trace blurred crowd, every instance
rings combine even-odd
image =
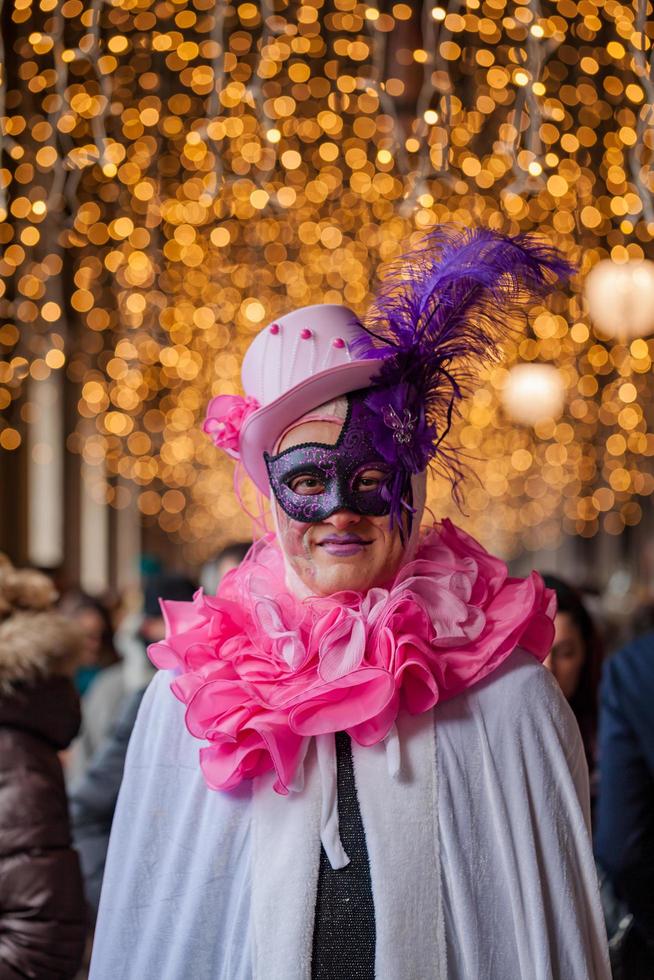
[[[198,581],[164,568],[144,571],[141,589],[116,601],[68,590],[59,595],[50,576],[34,569],[16,569],[0,555],[0,980],[82,978],[89,956],[111,827],[129,739],[144,692],[154,672],[146,653],[148,645],[164,637],[165,627],[158,599],[189,601],[199,586],[214,594],[223,575],[243,559],[248,545],[235,542],[202,569]],[[615,980],[650,980],[654,975],[654,636],[651,609],[641,610],[616,648],[607,650],[606,637],[614,635],[597,597],[585,597],[573,584],[545,574],[546,584],[556,592],[558,603],[553,646],[546,661],[579,724],[589,768],[592,826]]]
[[[199,585],[214,594],[222,576],[241,561],[249,546],[235,542],[202,569],[198,583],[181,574],[158,569],[143,574],[142,590],[117,600],[68,590],[59,595],[50,576],[34,569],[16,569],[0,554],[0,980],[83,980],[88,965],[112,820],[120,786],[127,747],[141,699],[154,671],[147,657],[147,646],[164,637],[165,627],[159,600],[190,601]]]

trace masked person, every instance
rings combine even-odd
[[[427,466],[435,465],[458,481],[461,466],[443,442],[466,379],[490,357],[520,307],[568,269],[554,250],[527,237],[508,238],[486,231],[434,232],[389,275],[364,326],[348,309],[333,305],[308,307],[283,316],[256,336],[245,357],[242,374],[246,397],[218,396],[210,404],[205,428],[269,497],[277,532],[259,539],[241,566],[225,577],[215,596],[197,593],[192,604],[164,603],[167,638],[149,651],[160,670],[143,702],[130,748],[111,842],[91,971],[91,979],[305,980],[352,978],[474,980],[604,980],[608,975],[604,932],[588,832],[588,779],[584,752],[573,716],[551,675],[541,666],[553,639],[554,597],[535,573],[525,580],[508,578],[506,566],[448,521],[421,528]]]

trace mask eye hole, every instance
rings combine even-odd
[[[376,467],[369,467],[356,474],[351,488],[358,493],[371,493],[377,491],[386,481],[389,475],[386,471]]]
[[[308,473],[296,475],[289,480],[287,484],[290,490],[294,493],[301,496],[310,496],[320,494],[325,492],[325,484],[323,480],[314,474]]]

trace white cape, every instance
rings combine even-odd
[[[422,716],[398,718],[401,768],[398,778],[389,777],[385,747],[353,748],[355,777],[368,848],[376,919],[376,976],[381,980],[609,980],[606,942],[588,830],[588,778],[578,727],[552,676],[530,655],[518,651],[484,682]],[[145,696],[130,746],[111,839],[89,980],[310,980],[313,925],[320,848],[321,784],[315,750],[306,758],[304,791],[284,798],[273,793],[269,776],[227,794],[207,789],[198,765],[199,744],[184,727],[184,707],[169,691],[170,674],[161,671]]]

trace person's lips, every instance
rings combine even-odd
[[[357,554],[364,550],[371,542],[355,534],[349,533],[341,535],[330,535],[322,539],[317,545],[322,548],[329,554],[334,556],[347,557]]]

